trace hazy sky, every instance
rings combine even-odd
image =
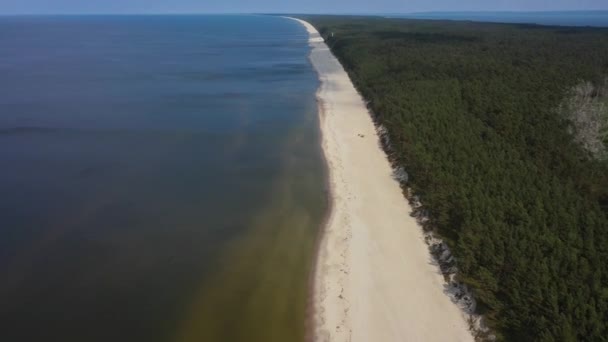
[[[608,0],[296,0],[139,0],[0,0],[0,14],[29,13],[210,13],[241,12],[241,13],[258,12],[326,13],[400,13],[424,11],[535,11],[550,10],[588,10],[599,9],[608,10]]]

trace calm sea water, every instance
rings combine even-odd
[[[416,13],[393,16],[398,17],[416,19],[460,20],[465,20],[483,22],[512,23],[523,23],[545,25],[570,26],[583,26],[608,27],[608,11],[559,11],[555,12],[436,12]]]
[[[315,96],[318,80],[308,60],[307,32],[297,23],[286,19],[260,16],[141,16],[25,17],[0,17],[0,341],[297,341],[303,338],[308,276],[316,231],[325,210],[324,177],[319,148]]]

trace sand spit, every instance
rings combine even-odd
[[[317,95],[319,103],[323,150],[328,164],[331,193],[331,212],[321,238],[313,284],[313,336],[316,341],[352,341],[356,342],[383,341],[474,341],[463,312],[446,296],[444,279],[430,254],[421,229],[410,215],[412,208],[404,197],[388,160],[380,146],[375,127],[363,101],[344,70],[313,26],[295,18],[308,30],[312,49],[310,59],[319,76],[321,85]]]

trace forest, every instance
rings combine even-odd
[[[597,104],[608,104],[608,29],[396,19],[373,17],[301,16],[316,27],[347,71],[356,87],[367,101],[375,122],[386,129],[390,143],[389,156],[396,167],[402,167],[408,174],[407,188],[418,197],[429,220],[427,226],[445,239],[456,258],[459,280],[471,288],[478,303],[477,309],[500,341],[608,341],[608,161],[586,147],[579,128],[590,123],[576,121],[576,88],[586,85],[585,99]],[[604,122],[594,123],[606,144],[606,111],[597,116]]]

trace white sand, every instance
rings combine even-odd
[[[345,71],[320,37],[316,29],[307,22],[296,19],[309,31],[312,50],[310,58],[319,75],[321,86],[317,95],[319,100],[323,150],[328,163],[332,200],[332,210],[321,240],[314,282],[314,336],[316,341],[388,342],[393,341],[472,341],[464,315],[444,292],[444,280],[433,263],[421,229],[410,215],[412,209],[402,194],[399,185],[393,178],[390,164],[381,148],[371,117]]]

